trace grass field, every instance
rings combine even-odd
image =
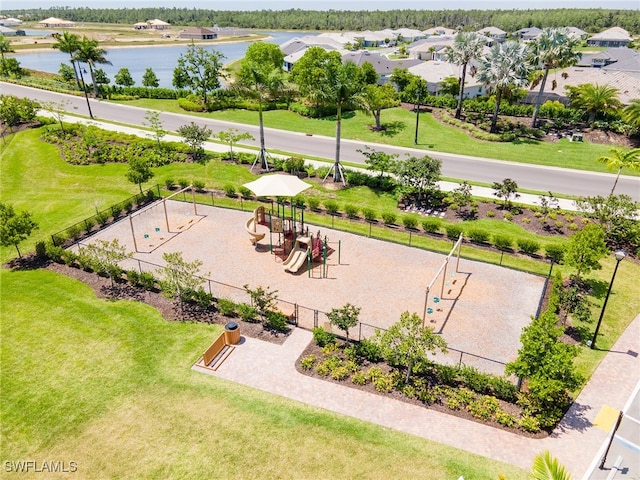
[[[189,367],[215,335],[216,327],[198,324],[164,322],[156,311],[140,303],[98,300],[85,285],[49,271],[0,271],[2,334],[0,411],[2,415],[2,460],[55,459],[78,462],[83,478],[247,477],[376,478],[386,470],[411,478],[496,478],[499,471],[511,479],[525,478],[522,471],[440,445],[302,405],[189,371]],[[127,165],[70,166],[61,159],[57,148],[39,142],[37,129],[12,135],[1,147],[0,198],[33,213],[41,229],[21,246],[23,251],[33,250],[34,242],[138,191],[123,178]],[[640,310],[636,285],[640,266],[627,260],[620,266],[597,347],[607,349]],[[167,177],[205,179],[209,187],[219,188],[226,183],[240,184],[253,178],[244,168],[211,161],[205,165],[179,164],[155,169],[159,184]],[[603,269],[590,275],[594,282],[593,311],[599,312],[615,260],[603,260]],[[579,369],[589,375],[606,352],[582,348]],[[344,202],[359,199],[363,205],[392,204],[393,200],[346,190]],[[404,244],[407,235],[381,228],[379,234]],[[1,248],[2,263],[15,256],[14,248]],[[451,243],[432,241],[427,247],[444,251]],[[520,259],[515,267],[535,271],[543,266],[525,265]],[[327,217],[309,219],[318,223],[330,221]],[[492,251],[478,255],[500,255]]]

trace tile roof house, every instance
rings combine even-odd
[[[447,35],[445,36],[433,36],[417,41],[408,47],[409,58],[423,60],[438,60],[445,61],[444,54],[447,46],[452,46],[456,37]]]
[[[496,27],[490,26],[477,31],[477,33],[484,36],[489,38],[490,40],[486,45],[492,45],[494,41],[503,42],[506,38],[507,32],[504,31]]]
[[[588,37],[588,33],[585,31],[579,28],[570,26],[571,27],[567,27],[567,29],[572,37],[578,39],[585,39]]]
[[[438,26],[436,27],[430,28],[421,32],[426,36],[441,36],[445,35],[448,36],[452,36],[456,34],[456,30],[447,28],[442,26]]]
[[[429,93],[433,95],[438,95],[442,81],[446,78],[452,77],[456,79],[460,77],[461,69],[458,65],[446,62],[434,61],[423,62],[408,69],[410,73],[417,75],[426,81]],[[472,69],[468,68],[465,80],[463,98],[474,98],[483,94],[483,86],[472,74]]]
[[[620,27],[612,27],[597,34],[587,39],[587,45],[591,46],[608,47],[621,47],[625,46],[632,41],[632,38],[628,31]]]
[[[531,41],[536,39],[542,32],[541,28],[533,27],[523,28],[515,32],[516,37],[523,41]]]
[[[17,19],[12,17],[7,17],[9,18],[4,18],[0,19],[0,26],[10,27],[13,26],[18,26],[22,24],[22,20]]]
[[[170,24],[161,20],[157,19],[155,19],[147,21],[148,27],[149,28],[158,30],[162,30],[166,29],[170,27]]]
[[[391,75],[396,68],[409,68],[423,62],[422,61],[409,59],[399,60],[392,60],[378,53],[362,50],[364,51],[352,52],[348,52],[342,55],[342,59],[343,63],[352,62],[357,65],[360,66],[366,63],[370,63],[378,74],[379,75],[378,84],[381,85],[388,82]]]
[[[0,25],[0,36],[4,36],[8,37],[11,36],[16,36],[16,30],[14,29],[9,28],[5,26]]]

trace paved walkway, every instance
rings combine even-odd
[[[588,469],[606,441],[609,433],[593,425],[594,418],[605,404],[621,410],[637,384],[640,370],[640,314],[627,329],[604,359],[567,414],[550,437],[543,439],[530,439],[450,415],[303,375],[295,370],[295,361],[313,338],[309,331],[296,328],[282,346],[244,337],[239,345],[216,372],[194,366],[196,370],[318,407],[452,446],[529,470],[534,457],[545,450],[551,451],[576,479],[588,476]],[[607,479],[608,471],[597,471],[590,479]]]
[[[144,137],[149,137],[151,132],[147,130],[105,122],[67,115],[63,116],[63,120],[68,123],[79,123],[95,125],[105,130],[122,132]],[[494,190],[488,187],[472,186],[471,192],[475,197],[495,199],[496,198],[493,194]],[[540,195],[521,193],[516,202],[528,205],[540,205]],[[205,142],[204,146],[205,150],[213,152],[228,152],[228,146],[219,143],[211,142]],[[564,210],[571,211],[576,211],[577,209],[573,200],[559,198],[558,201],[558,207]],[[451,191],[459,186],[460,183],[441,181],[438,183],[442,191]],[[305,159],[305,162],[315,167],[331,165],[330,163],[313,160]],[[183,138],[179,136],[169,134],[163,137],[163,141],[169,141],[182,142]],[[234,152],[255,153],[257,151],[239,147],[234,147]],[[349,169],[369,172],[366,168],[361,168],[349,166]],[[49,112],[41,110],[40,114],[44,116],[51,116]],[[280,157],[284,158],[289,156],[272,154],[273,157]]]

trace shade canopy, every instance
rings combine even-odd
[[[262,176],[256,180],[243,185],[252,191],[255,195],[260,197],[265,196],[273,196],[292,197],[311,187],[312,186],[302,181],[296,176],[281,174],[275,174]]]

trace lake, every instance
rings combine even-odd
[[[180,55],[186,52],[187,45],[177,45],[173,46],[151,47],[134,47],[108,48],[106,57],[112,64],[99,65],[106,73],[113,83],[114,76],[122,68],[128,68],[137,86],[141,86],[142,77],[146,68],[151,67],[158,78],[161,87],[172,88],[173,71],[177,65],[177,61]],[[70,65],[69,55],[52,48],[51,51],[34,53],[17,54],[15,57],[22,67],[52,73],[58,73],[61,62]],[[227,63],[242,58],[251,42],[242,42],[214,45],[203,45],[204,49],[208,51],[216,50],[224,55],[223,63]],[[266,42],[280,45],[293,38],[310,34],[303,32],[260,32],[273,37]]]

